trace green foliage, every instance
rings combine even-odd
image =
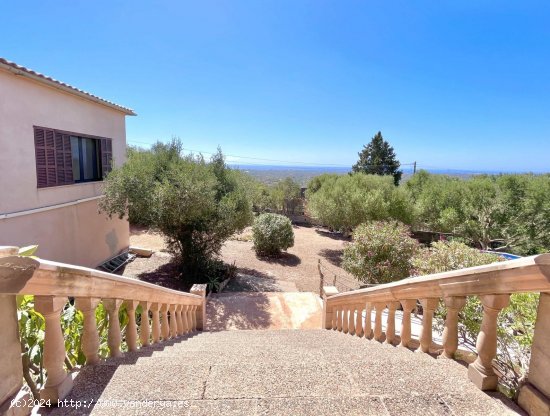
[[[399,183],[402,176],[402,172],[400,169],[400,163],[397,159],[393,148],[384,138],[379,130],[368,145],[365,145],[361,152],[358,153],[359,159],[357,163],[351,168],[355,172],[360,172],[368,174],[383,175],[392,175],[396,187]]]
[[[105,182],[105,195],[100,204],[101,209],[109,215],[117,215],[122,217],[128,213],[131,221],[151,226],[161,231],[166,237],[169,249],[180,262],[184,279],[195,282],[208,282],[205,274],[208,264],[219,251],[224,241],[236,232],[241,230],[252,221],[251,202],[241,174],[226,167],[221,151],[214,155],[209,164],[200,156],[182,156],[182,146],[180,140],[174,140],[168,144],[157,143],[151,150],[130,150],[127,162],[122,167],[114,169],[108,176]]]
[[[246,193],[248,198],[252,204],[252,210],[259,213],[268,212],[278,212],[286,214],[292,214],[302,212],[303,205],[301,195],[301,188],[299,184],[289,177],[279,181],[272,185],[267,185],[257,180],[247,173],[240,171],[234,171],[237,180]]]
[[[306,192],[306,197],[310,197],[318,191],[319,191],[325,182],[332,181],[342,175],[334,174],[330,174],[326,173],[321,175],[316,176],[309,181]]]
[[[357,173],[350,175],[323,175],[312,180],[311,186],[307,193],[309,212],[324,224],[335,230],[349,231],[358,225],[370,221],[377,221],[394,219],[409,224],[413,221],[414,212],[408,196],[403,189],[394,186],[390,176],[384,177]]]
[[[455,270],[487,264],[500,261],[500,257],[495,254],[490,254],[481,252],[468,246],[463,243],[455,241],[445,242],[441,241],[433,243],[431,247],[420,251],[412,258],[411,263],[413,266],[415,274],[420,275],[439,273],[451,270]]]
[[[500,380],[500,384],[508,395],[513,396],[517,393],[520,382],[527,373],[539,295],[534,293],[512,294],[509,306],[499,313],[497,328],[498,334],[498,350],[495,364],[503,375]],[[412,262],[417,274],[422,275],[436,273],[481,265],[501,261],[498,255],[484,253],[457,242],[438,242],[433,244],[432,248],[423,250],[413,258]],[[481,302],[477,297],[468,297],[465,307],[460,313],[459,336],[461,343],[474,349],[482,321],[483,309]],[[435,314],[436,327],[442,332],[446,313],[445,307],[441,304]]]
[[[17,309],[22,356],[24,378],[36,399],[39,397],[39,391],[46,381],[46,374],[43,367],[43,354],[45,330],[45,321],[43,316],[34,309],[34,296],[17,296]],[[85,357],[81,347],[81,337],[83,330],[83,313],[75,308],[74,301],[68,301],[61,314],[61,327],[65,343],[65,349],[66,353],[65,364],[68,370],[85,363]],[[107,342],[108,330],[108,316],[102,304],[100,304],[95,311],[100,343],[99,348],[99,355],[105,359],[109,351]],[[127,326],[128,318],[126,312],[122,310],[120,314],[121,328]],[[121,349],[126,350],[125,342]]]
[[[234,172],[236,180],[239,182],[239,186],[246,192],[248,198],[252,205],[252,210],[255,212],[264,212],[277,209],[277,205],[274,199],[273,188],[261,182],[245,172],[236,169]]]
[[[395,221],[376,221],[358,225],[353,234],[353,241],[345,247],[343,257],[343,268],[365,283],[374,284],[386,283],[399,280],[409,276],[411,269],[411,258],[418,252],[420,247],[418,242],[409,236],[411,230],[405,225]]]
[[[205,275],[208,281],[207,282],[209,292],[218,292],[221,286],[220,286],[223,281],[227,279],[234,278],[237,273],[237,267],[233,264],[227,264],[220,260],[216,259],[208,263],[207,268],[205,271]]]
[[[501,249],[524,255],[540,253],[550,248],[550,175],[514,175],[476,176],[466,180],[440,175],[434,175],[421,171],[407,182],[405,186],[416,208],[417,216],[417,226],[443,232],[451,232],[462,237],[484,249],[497,245]]]
[[[18,250],[18,254],[19,256],[30,257],[34,255],[38,248],[38,245],[31,245],[29,246],[23,247]]]
[[[254,249],[258,255],[272,256],[280,254],[281,250],[286,250],[294,245],[294,234],[290,220],[285,216],[277,214],[266,213],[258,216],[254,221],[252,230],[253,234]]]
[[[300,208],[302,204],[301,193],[301,186],[291,178],[288,177],[283,180],[276,183],[272,189],[272,197],[279,211],[281,211],[285,214],[289,214],[296,213],[296,210]]]

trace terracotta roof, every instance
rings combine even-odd
[[[64,91],[81,97],[109,107],[122,112],[128,115],[137,115],[132,109],[117,104],[102,98],[50,77],[0,57],[0,68],[3,68],[15,74],[25,76],[53,87],[60,89]]]

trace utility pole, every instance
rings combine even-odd
[[[413,175],[416,174],[417,163],[418,162],[414,161],[413,168]]]

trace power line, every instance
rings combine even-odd
[[[275,159],[255,157],[234,155],[232,154],[224,154],[224,156],[229,157],[250,160],[262,161],[266,162],[287,163],[292,165],[301,164],[299,165],[319,166],[321,167],[326,166],[347,168],[347,166],[343,166],[338,164],[320,163],[299,161],[292,161]],[[216,152],[210,152],[202,150],[193,149],[187,148],[181,148],[187,151],[196,153],[213,155]],[[391,165],[384,164],[379,165],[363,165],[370,167],[388,167]],[[141,142],[135,141],[129,141],[129,143],[142,144],[151,146],[153,144]],[[412,166],[416,163],[414,162],[410,163],[404,163],[399,166]]]

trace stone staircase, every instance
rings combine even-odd
[[[150,346],[82,369],[66,402],[81,403],[80,409],[73,407],[42,410],[43,414],[60,415],[148,415],[152,414],[205,415],[397,415],[405,414],[440,415],[500,415],[516,413],[508,401],[483,393],[468,380],[466,368],[453,360],[436,359],[429,355],[414,353],[409,350],[332,331],[318,330],[254,330],[205,332],[186,335],[159,345]]]
[[[52,407],[32,409],[35,414],[70,415],[183,415],[392,415],[407,414],[504,415],[522,411],[498,393],[483,393],[497,388],[493,362],[497,349],[497,315],[509,303],[510,293],[541,292],[528,377],[520,389],[518,403],[532,415],[550,414],[550,349],[550,254],[410,279],[340,294],[335,287],[323,287],[322,307],[316,294],[287,291],[280,287],[274,292],[227,293],[206,298],[206,285],[193,285],[189,294],[78,266],[19,256],[17,247],[0,247],[0,307],[3,329],[0,346],[0,415],[27,415],[33,402],[23,382],[16,296],[33,294],[35,310],[45,318],[43,367],[48,377],[38,393],[42,400],[51,400]],[[458,345],[458,315],[468,296],[479,296],[482,303],[481,329],[476,342],[477,358],[467,366],[453,359]],[[84,318],[80,340],[86,362],[77,374],[65,366],[66,346],[59,319],[70,297]],[[95,307],[101,302],[108,314],[107,342],[109,358],[99,358],[100,347]],[[433,316],[441,298],[447,310],[441,348],[433,349]],[[413,310],[419,300],[423,308],[418,342],[412,339]],[[121,328],[120,309],[124,305],[127,323]],[[263,281],[263,288],[274,288],[273,282]],[[121,345],[130,350],[122,355]]]

